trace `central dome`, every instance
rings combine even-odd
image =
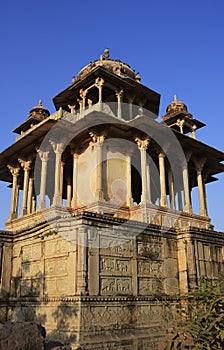
[[[136,74],[134,70],[127,64],[120,61],[121,60],[116,60],[110,59],[109,49],[107,47],[104,51],[104,55],[100,55],[100,60],[97,60],[93,62],[91,62],[80,71],[77,75],[76,79],[82,79],[89,73],[97,67],[100,66],[106,69],[107,70],[111,73],[115,74],[123,78],[124,78],[128,77],[135,80],[136,81],[140,82],[140,78],[139,74]]]

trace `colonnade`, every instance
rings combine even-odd
[[[28,160],[18,159],[18,166],[7,165],[12,175],[12,192],[10,213],[9,220],[42,210],[47,207],[45,199],[48,194],[47,183],[49,156],[50,151],[38,149],[37,153],[41,162],[40,180],[39,187],[39,198],[37,203],[34,185],[34,162]],[[188,163],[192,155],[191,153],[186,153],[186,161],[182,167],[182,188],[176,189],[171,168],[164,153],[161,151],[157,153],[159,184],[159,205],[163,207],[169,207],[175,210],[184,211],[187,213],[192,213],[188,168]],[[70,151],[72,159],[72,168],[69,174],[66,178],[64,177],[66,165],[62,160],[62,155],[64,151],[64,144],[59,142],[50,141],[54,158],[54,191],[51,203],[54,207],[63,205],[63,189],[65,184],[67,190],[64,194],[66,201],[66,207],[77,209],[78,203],[77,195],[78,191],[79,154],[76,148],[70,147]],[[147,139],[134,138],[138,148],[141,167],[141,201],[141,205],[153,205],[151,195],[151,169],[150,158],[147,153],[151,141]],[[105,136],[90,133],[91,140],[90,145],[94,147],[97,164],[95,181],[96,185],[95,201],[105,202],[103,167],[103,153]],[[207,209],[205,187],[205,183],[202,172],[205,164],[205,159],[196,160],[192,157],[197,175],[197,180],[198,192],[201,216],[207,216]],[[127,162],[126,206],[132,207],[134,201],[132,195],[132,183],[131,179],[132,175],[132,152],[130,149],[126,155]],[[18,212],[20,185],[22,189],[22,197],[20,214]],[[181,191],[184,195],[184,204],[182,198]],[[176,205],[176,196],[177,194],[178,205]],[[18,181],[20,175],[23,181]]]
[[[103,78],[100,77],[96,78],[94,83],[84,90],[80,88],[79,94],[79,98],[76,99],[72,105],[67,105],[71,113],[76,113],[76,111],[83,112],[86,108],[90,108],[94,103],[98,103],[100,107],[99,109],[102,110],[103,103],[108,103],[107,99],[103,100],[103,91],[104,87],[110,88],[114,95],[114,101],[109,101],[111,103],[117,103],[117,108],[116,115],[118,119],[122,119],[124,116],[122,112],[122,108],[124,97],[128,102],[128,112],[129,116],[125,115],[126,119],[133,119],[133,107],[134,97],[130,94],[125,93],[122,88],[118,88],[109,84],[105,82]],[[94,102],[94,101],[87,97],[89,93],[93,88],[98,88],[98,97],[94,92],[94,96],[99,100]],[[138,101],[138,104],[143,105],[143,103]]]

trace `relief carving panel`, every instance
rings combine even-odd
[[[105,295],[122,294],[130,294],[132,290],[131,283],[131,278],[115,278],[117,277],[111,278],[105,278],[101,277],[100,281],[101,289],[100,287],[101,294]]]
[[[37,244],[27,245],[22,248],[22,257],[23,261],[39,260],[41,257],[41,243],[35,243]]]
[[[40,293],[40,280],[38,279],[28,279],[26,280],[21,280],[21,296],[38,296]]]
[[[150,241],[142,242],[137,242],[137,254],[142,257],[152,259],[150,260],[155,260],[161,257],[161,243],[154,240]]]
[[[45,256],[48,257],[54,256],[57,255],[64,255],[68,253],[68,241],[64,239],[56,239],[58,240],[54,240],[46,241],[45,244]]]
[[[139,260],[138,263],[138,274],[140,275],[144,275],[161,277],[162,275],[163,270],[162,267],[162,261],[151,261]]]
[[[23,262],[22,265],[22,277],[36,277],[41,274],[40,273],[41,269],[40,268],[40,262],[34,261],[36,262],[29,263],[31,262]]]
[[[59,294],[66,293],[67,290],[68,280],[67,278],[49,278],[49,277],[45,279],[45,293],[46,295],[50,294],[54,294],[58,295]]]
[[[67,274],[67,259],[46,259],[45,262],[45,274],[48,275],[60,275]]]
[[[150,278],[139,278],[138,280],[138,284],[139,294],[142,295],[147,295],[154,294],[162,292],[163,287],[162,282],[161,280]]]
[[[130,273],[130,264],[129,260],[112,258],[108,257],[101,257],[100,260],[100,272],[104,272],[109,273],[107,272],[116,273],[120,273],[125,274]]]
[[[132,254],[133,250],[133,245],[131,240],[127,241],[115,238],[107,237],[103,236],[105,237],[100,237],[100,253],[103,255],[116,255],[129,256]]]

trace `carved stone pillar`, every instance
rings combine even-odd
[[[133,205],[132,190],[131,172],[131,161],[132,151],[128,150],[127,153],[127,182],[126,184],[127,188],[127,192],[126,205],[130,207]]]
[[[60,184],[61,166],[61,157],[63,150],[64,143],[57,143],[53,141],[50,141],[51,144],[55,153],[55,184],[53,201],[53,205],[57,205],[61,206],[62,202],[62,198],[60,194]]]
[[[33,188],[34,180],[33,176],[32,179],[30,176],[29,180],[28,191],[27,207],[27,214],[33,213],[32,212],[32,204]]]
[[[86,99],[87,91],[82,89],[80,89],[80,96],[82,99],[82,109],[85,110]]]
[[[23,190],[22,206],[21,211],[21,216],[26,215],[27,213],[27,200],[28,194],[29,176],[29,172],[31,168],[30,167],[32,161],[25,161],[21,159],[18,159],[24,171],[24,175]]]
[[[207,207],[206,198],[205,191],[204,193],[205,187],[203,182],[202,171],[206,160],[207,159],[203,158],[199,160],[194,159],[194,162],[197,173],[198,192],[199,197],[200,209],[200,215],[205,216],[207,216]]]
[[[161,153],[159,153],[159,164],[160,182],[160,205],[163,206],[167,207],[168,205],[166,194],[166,186],[165,169],[165,154]]]
[[[72,199],[71,204],[72,208],[77,208],[77,188],[78,170],[78,157],[79,157],[78,153],[75,152],[75,150],[71,150],[71,153],[73,157],[73,184],[72,188],[73,190],[72,195]]]
[[[146,178],[147,182],[147,199],[150,204],[151,202],[151,180],[150,165],[150,161],[149,161],[146,166],[146,176],[147,180]]]
[[[41,173],[40,192],[40,196],[39,200],[38,209],[40,210],[46,207],[45,196],[46,192],[46,188],[47,170],[47,164],[49,157],[49,153],[50,152],[46,151],[37,150],[38,153],[42,163],[41,169]]]
[[[36,195],[33,195],[32,198],[32,213],[36,212]]]
[[[18,210],[19,196],[20,185],[17,184],[16,189],[15,193],[16,191],[15,200],[15,217],[19,216],[18,215]]]
[[[169,189],[170,203],[170,207],[173,209],[175,209],[175,197],[174,184],[172,170],[169,166],[168,171],[168,183]]]
[[[179,125],[180,131],[183,135],[183,129],[185,121],[183,120],[178,119],[177,122],[178,127]]]
[[[188,163],[191,156],[191,153],[190,153],[186,155],[186,161],[183,165],[182,168],[183,174],[183,178],[184,196],[184,211],[187,212],[192,212],[191,203],[190,193],[189,182],[188,167]]]
[[[60,195],[62,199],[63,197],[63,180],[64,170],[65,162],[61,161],[60,164]]]
[[[98,77],[97,79],[96,77],[95,84],[99,91],[99,100],[98,102],[100,106],[100,109],[102,109],[102,93],[104,81],[102,78]]]
[[[179,211],[183,211],[183,206],[182,195],[181,190],[178,190],[177,194],[178,204],[178,209]]]
[[[123,94],[123,90],[118,91],[116,92],[117,100],[117,115],[118,119],[121,119],[122,117],[122,106]]]
[[[10,165],[8,165],[8,169],[9,169],[13,177],[12,185],[12,189],[11,206],[10,211],[9,220],[16,218],[17,214],[17,205],[16,207],[17,199],[17,195],[18,197],[17,190],[18,192],[17,184],[20,168],[18,167],[14,167]]]
[[[133,116],[133,105],[134,97],[130,97],[128,98],[129,110],[129,120],[132,120]]]
[[[140,151],[141,159],[141,174],[142,186],[141,203],[144,204],[142,203],[146,204],[148,201],[147,184],[147,168],[146,151],[149,143],[149,139],[143,140],[136,138],[135,140],[137,143],[138,147]]]
[[[77,273],[77,294],[80,295],[85,295],[87,292],[87,229],[84,227],[80,227],[78,231],[78,252]]]
[[[104,135],[97,135],[91,132],[90,131],[90,136],[92,137],[94,148],[96,151],[96,158],[97,162],[96,167],[96,191],[95,196],[97,201],[103,201],[105,200],[103,190],[103,145],[105,137]]]
[[[196,132],[197,126],[195,125],[192,126],[192,130],[191,137],[195,139],[196,139]]]
[[[71,208],[72,192],[71,177],[69,177],[71,176],[67,177],[67,207]]]

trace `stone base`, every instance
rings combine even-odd
[[[32,301],[27,298],[23,300],[11,300],[8,312],[8,318],[15,322],[35,322],[40,323],[46,328],[46,342],[55,341],[72,346],[72,349],[83,349],[87,350],[98,349],[117,349],[128,350],[139,349],[143,350],[154,349],[163,349],[162,345],[166,334],[165,323],[163,319],[164,312],[163,307],[164,302],[159,302],[152,298],[147,297],[143,298],[124,296],[115,298],[89,297],[41,300]]]

